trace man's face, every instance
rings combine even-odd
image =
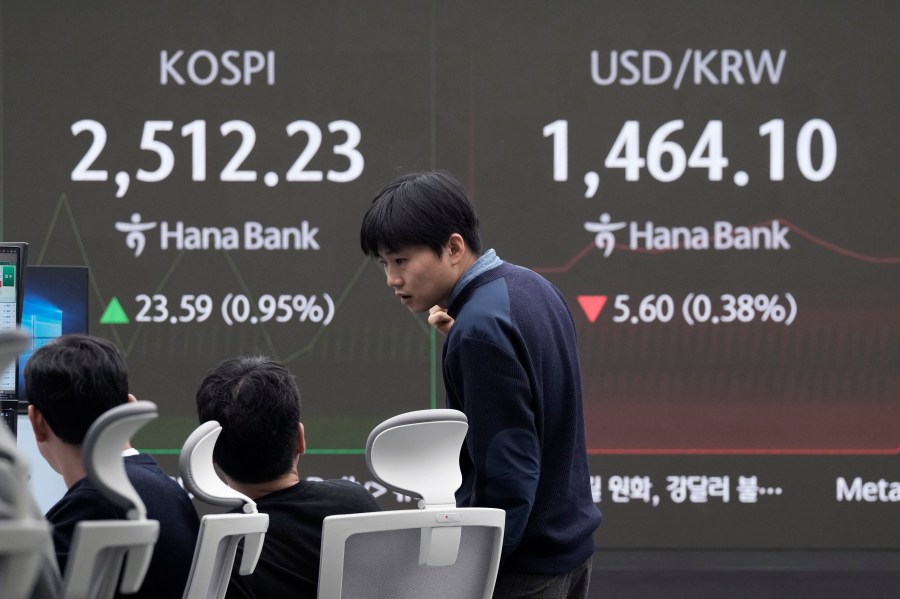
[[[392,288],[402,304],[415,313],[425,312],[435,305],[445,305],[459,276],[451,261],[447,249],[438,257],[428,246],[409,246],[396,252],[381,251],[377,259],[384,269],[387,284]]]

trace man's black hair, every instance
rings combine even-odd
[[[90,426],[103,412],[128,401],[128,371],[123,357],[115,345],[107,340],[86,335],[65,335],[55,339],[36,350],[26,364],[24,371],[25,392],[29,402],[41,413],[55,435],[65,442],[74,445],[81,445]]]
[[[377,193],[364,217],[360,232],[360,242],[363,253],[371,257],[378,256],[382,251],[395,252],[410,246],[426,246],[441,257],[444,247],[453,233],[460,233],[468,248],[477,256],[481,254],[481,242],[478,229],[479,223],[472,203],[464,187],[451,175],[443,171],[429,171],[404,174],[385,186]]]
[[[214,450],[214,460],[228,476],[241,483],[258,483],[271,481],[290,471],[296,451],[300,418],[300,393],[293,375],[281,364],[267,357],[246,355],[226,360],[207,373],[195,395],[200,423],[215,419],[223,427]]]

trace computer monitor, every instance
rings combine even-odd
[[[17,328],[21,322],[22,314],[25,273],[24,268],[27,263],[28,243],[8,242],[0,242],[0,330],[8,330]],[[15,434],[17,426],[16,418],[18,403],[18,365],[15,360],[7,364],[0,365],[0,412],[6,424]]]
[[[89,323],[89,287],[88,267],[82,266],[29,265],[26,269],[26,280],[21,321],[21,329],[31,337],[31,345],[19,355],[18,390],[18,400],[19,412],[24,413],[27,409],[28,398],[25,392],[23,375],[24,365],[35,350],[60,335],[88,333]]]

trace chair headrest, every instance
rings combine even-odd
[[[16,441],[12,434],[7,430],[4,424],[0,421],[0,502],[16,517],[25,517],[21,514],[27,514],[28,500],[28,466],[25,458],[17,448]]]
[[[12,433],[0,422],[0,501],[5,502],[8,509],[14,510],[16,518],[29,518],[43,520],[43,512],[37,504],[32,495],[28,484],[30,468],[27,458],[18,447],[16,439]]]
[[[146,509],[143,502],[126,475],[122,452],[126,444],[141,427],[158,416],[157,406],[148,400],[125,403],[110,409],[99,416],[87,431],[82,447],[82,458],[87,475],[96,488],[113,503],[125,510],[128,518],[134,520],[146,519]]]
[[[421,498],[423,506],[455,504],[455,492],[463,482],[459,465],[459,455],[468,427],[466,416],[461,411],[445,409],[430,409],[404,413],[393,417],[376,426],[369,435],[366,448],[367,465],[375,478],[393,491]]]
[[[0,367],[5,367],[12,362],[25,350],[30,346],[30,337],[19,328],[1,331],[0,334]]]
[[[16,509],[21,511],[25,509],[26,495],[30,496],[27,492],[27,485],[29,466],[26,458],[18,448],[15,436],[6,427],[4,423],[0,421],[0,460],[6,463],[4,477],[11,479],[0,481],[0,498],[14,505]],[[28,348],[30,343],[30,337],[20,329],[0,330],[0,369],[4,369],[15,361],[21,352]]]
[[[256,513],[256,504],[252,499],[226,485],[216,473],[213,460],[213,452],[222,428],[217,421],[211,420],[200,425],[190,434],[183,446],[179,460],[179,466],[184,485],[195,497],[209,504],[228,507],[241,507],[245,513]]]
[[[14,466],[19,471],[27,473],[28,468],[25,457],[18,448],[16,439],[12,433],[8,430],[4,424],[0,421],[0,460],[8,462]]]

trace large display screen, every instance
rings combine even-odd
[[[605,517],[596,537],[601,548],[897,549],[900,531],[900,243],[897,3],[888,1],[474,2],[168,2],[37,2],[0,4],[2,31],[2,237],[31,243],[30,263],[84,265],[91,271],[90,332],[114,340],[127,355],[134,395],[158,403],[161,417],[138,436],[138,446],[161,456],[174,455],[196,423],[193,394],[204,373],[225,357],[257,351],[284,362],[298,377],[310,450],[300,467],[306,476],[350,476],[370,487],[387,508],[407,505],[372,482],[361,455],[370,428],[396,413],[443,405],[440,336],[399,304],[357,242],[360,221],[376,190],[403,171],[441,168],[460,177],[478,205],[484,242],[505,260],[534,269],[559,287],[570,304],[579,334],[592,488]]]

